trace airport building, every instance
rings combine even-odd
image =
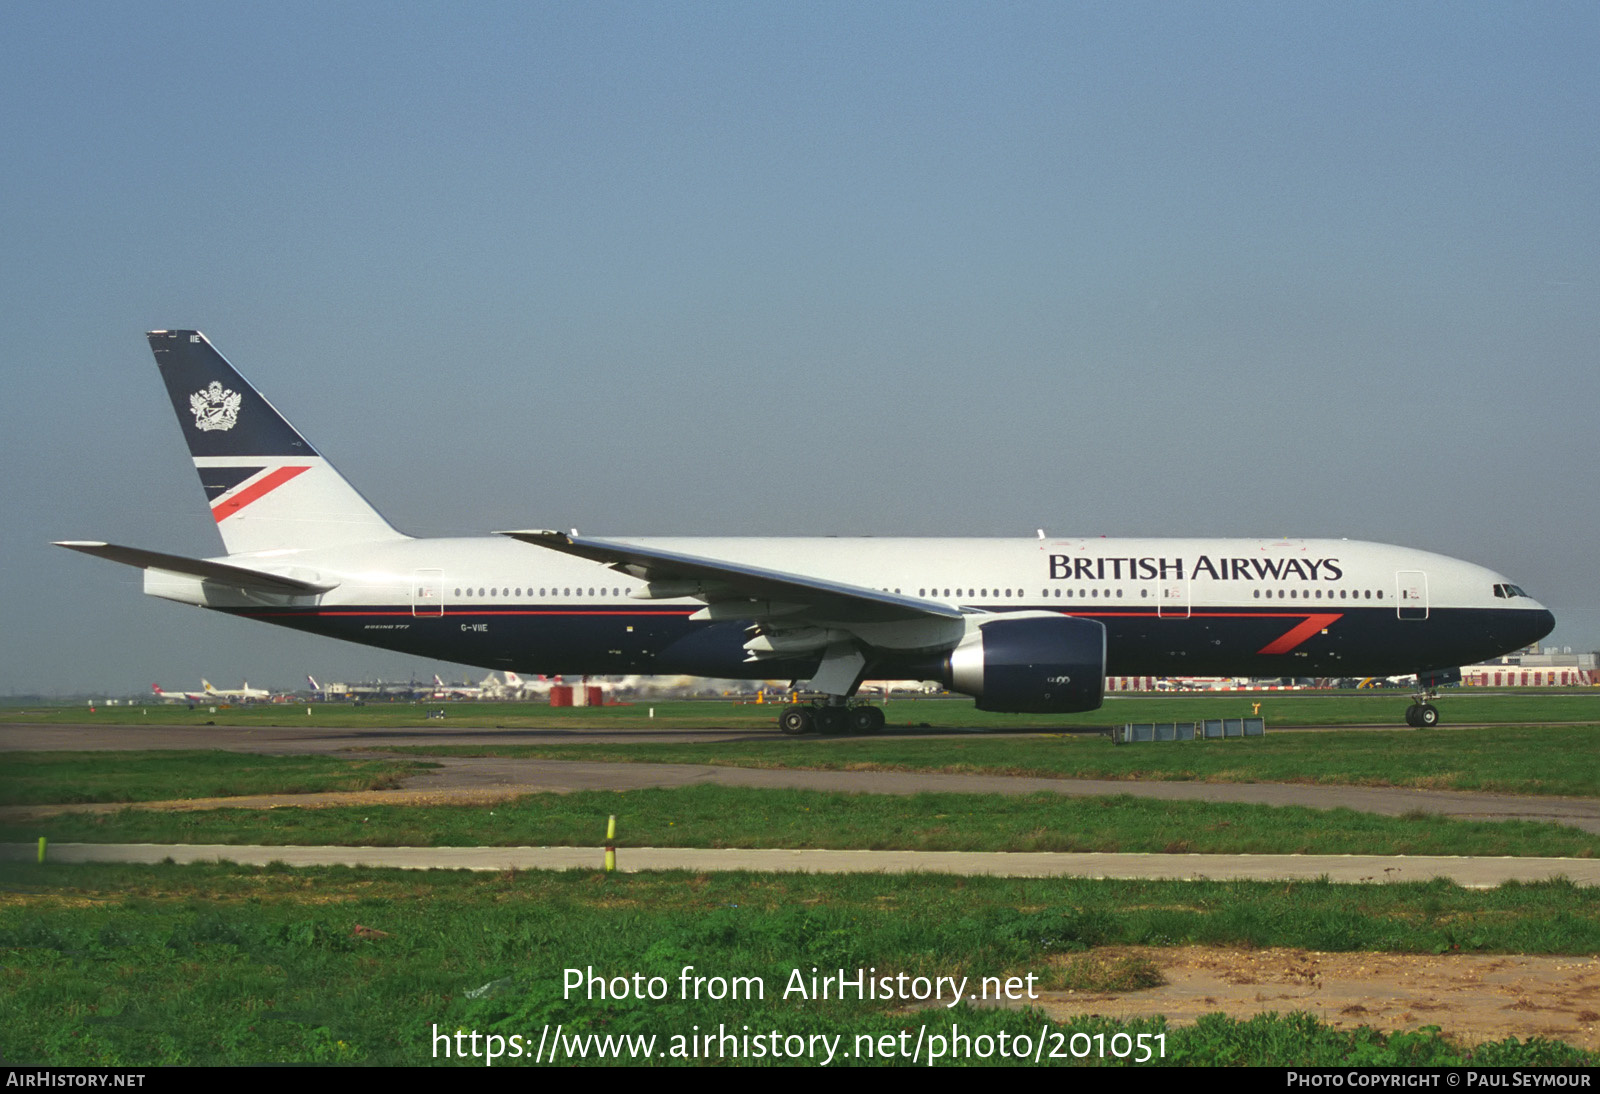
[[[1518,653],[1495,659],[1491,662],[1463,667],[1463,686],[1592,686],[1600,682],[1600,674],[1596,673],[1595,653],[1575,653],[1570,650],[1557,651],[1552,648],[1546,651]]]

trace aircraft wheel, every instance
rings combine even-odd
[[[1408,725],[1414,727],[1419,727],[1418,714],[1420,707],[1414,703],[1406,709],[1405,716],[1405,720]]]
[[[881,708],[873,707],[869,708],[872,714],[872,721],[871,732],[880,732],[885,728],[886,722],[886,714]]]
[[[840,733],[849,728],[848,711],[842,707],[819,707],[815,712],[816,725],[821,733]]]
[[[793,705],[786,708],[779,717],[778,721],[780,730],[787,735],[802,735],[813,731],[816,727],[812,710],[806,707]]]
[[[870,733],[879,728],[878,718],[882,715],[876,708],[868,706],[853,707],[849,712],[849,726],[851,731],[857,733]]]
[[[1432,728],[1439,723],[1440,716],[1437,708],[1430,704],[1424,704],[1417,708],[1417,725],[1421,728]]]

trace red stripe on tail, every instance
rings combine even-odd
[[[276,469],[246,488],[217,502],[212,509],[216,523],[220,522],[304,472],[310,469],[309,466],[284,466]]]

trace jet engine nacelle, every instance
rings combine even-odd
[[[1029,612],[969,621],[970,631],[946,660],[944,684],[952,690],[975,696],[978,709],[1006,713],[1067,713],[1093,710],[1102,706],[1106,671],[1106,631],[1102,622],[1054,614]]]

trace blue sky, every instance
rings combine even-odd
[[[421,535],[569,525],[597,534],[1055,534],[1352,536],[1432,549],[1501,569],[1554,609],[1560,644],[1600,647],[1593,425],[1600,402],[1600,11],[1591,4],[53,4],[0,5],[0,214],[7,474],[5,692],[128,691],[164,686],[426,675],[441,666],[198,613],[138,595],[136,573],[47,547],[54,538],[100,538],[192,554],[220,550],[141,333],[155,327],[199,327],[401,528]]]

